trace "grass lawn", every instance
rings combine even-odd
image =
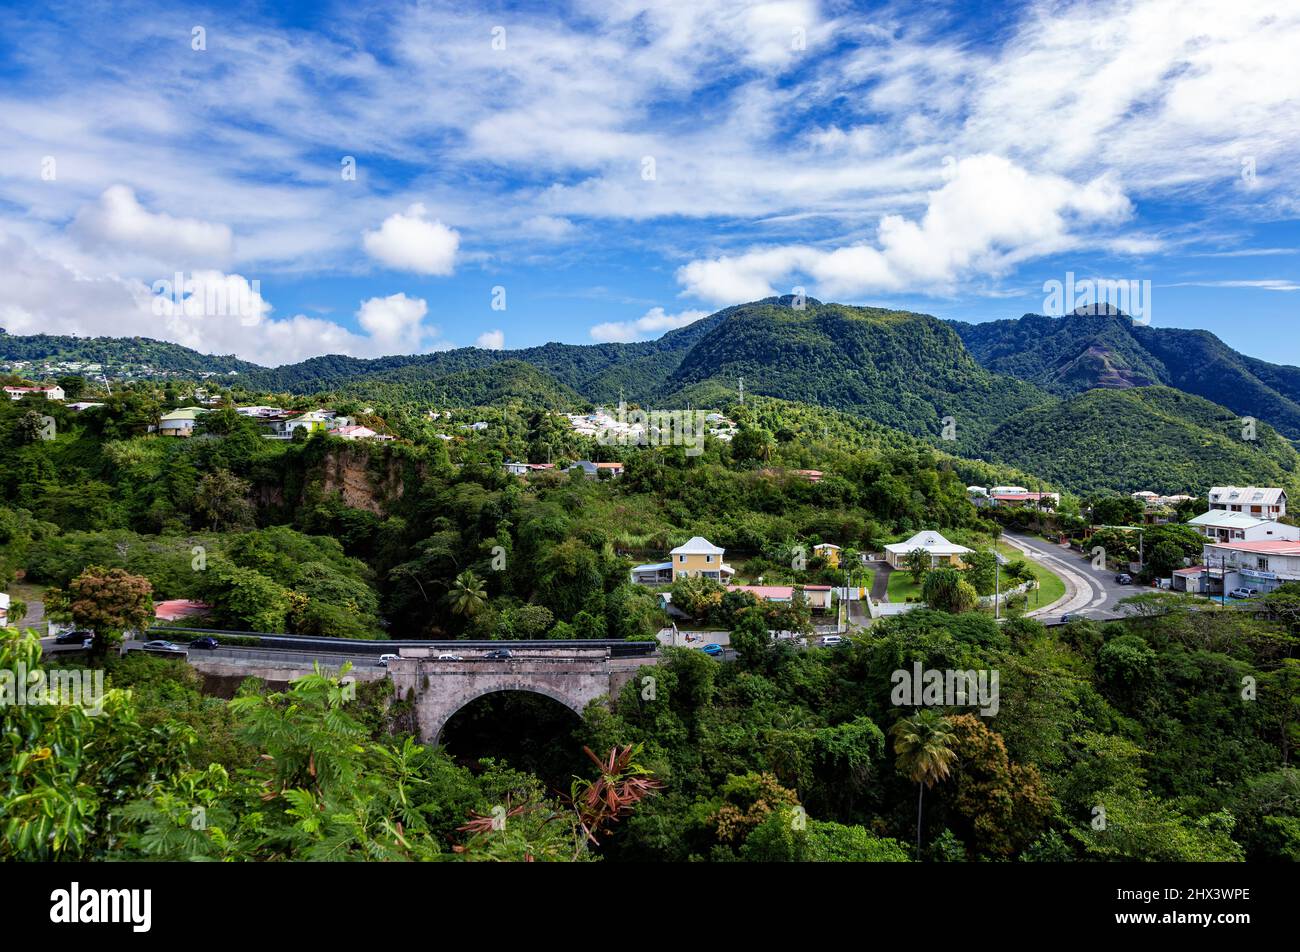
[[[1004,555],[1013,560],[1020,559],[1025,561],[1038,583],[1038,589],[1029,593],[1027,609],[1032,610],[1052,604],[1065,594],[1065,583],[1059,576],[1006,542],[999,541],[998,550]]]
[[[921,597],[921,585],[914,582],[911,573],[906,570],[897,570],[890,574],[887,588],[888,600],[892,603],[906,603],[909,596],[913,596],[919,601]]]
[[[869,591],[872,587],[874,580],[875,570],[870,568],[860,568],[853,571],[853,583],[855,587],[862,587]]]

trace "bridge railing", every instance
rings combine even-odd
[[[375,654],[396,653],[403,648],[436,648],[448,652],[501,649],[558,652],[575,649],[594,648],[608,649],[613,657],[632,657],[653,655],[659,646],[657,641],[628,641],[615,639],[559,640],[538,639],[528,640],[441,640],[429,639],[369,640],[273,633],[172,626],[153,626],[148,629],[149,635],[166,634],[195,637],[203,635],[257,640],[260,647],[276,650],[300,650],[333,651],[354,654]]]

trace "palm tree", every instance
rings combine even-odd
[[[956,738],[948,719],[932,709],[924,709],[909,717],[898,721],[891,730],[894,742],[897,770],[918,784],[917,835],[916,856],[920,859],[922,822],[923,795],[925,788],[947,778],[957,753],[951,748]]]
[[[486,604],[487,594],[482,582],[472,570],[466,570],[457,576],[448,593],[447,600],[453,614],[472,617]]]

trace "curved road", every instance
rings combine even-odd
[[[1077,614],[1095,618],[1113,618],[1122,616],[1122,612],[1117,603],[1121,599],[1141,591],[1139,587],[1115,584],[1113,571],[1092,568],[1091,560],[1082,557],[1068,546],[1049,542],[1039,538],[1004,531],[1002,538],[1011,545],[1059,575],[1065,583],[1066,594],[1052,604],[1028,613],[1029,617],[1059,616],[1065,614]]]

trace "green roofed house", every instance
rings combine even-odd
[[[198,415],[209,411],[205,408],[195,407],[187,407],[175,410],[161,416],[157,432],[162,436],[187,437],[192,436],[194,426]]]

